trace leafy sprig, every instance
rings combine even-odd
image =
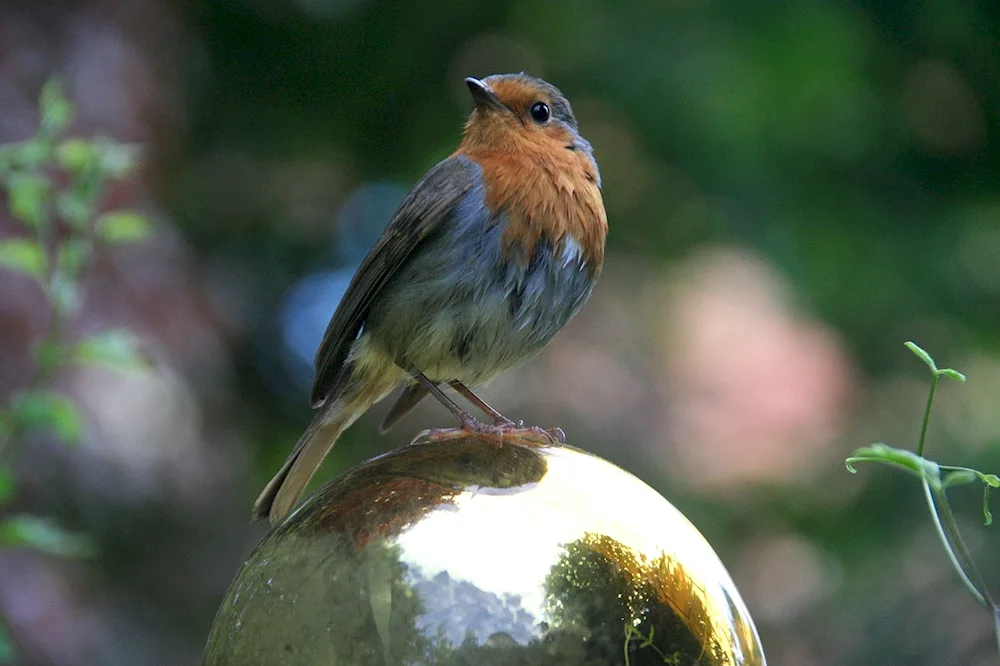
[[[45,84],[40,97],[40,125],[34,136],[22,142],[0,146],[0,188],[5,194],[10,215],[22,224],[23,234],[0,239],[0,271],[21,274],[36,283],[50,312],[47,330],[32,346],[34,371],[24,386],[12,393],[0,407],[0,510],[15,495],[13,465],[28,432],[43,430],[53,433],[60,441],[72,445],[80,441],[84,428],[78,408],[70,398],[52,389],[52,380],[72,364],[98,364],[120,369],[141,369],[149,366],[136,336],[124,329],[105,330],[79,339],[72,338],[70,326],[82,307],[81,282],[100,247],[140,241],[150,234],[150,222],[140,214],[123,210],[105,212],[102,205],[108,184],[131,176],[136,164],[136,148],[100,137],[87,139],[65,136],[75,112],[58,79]],[[76,557],[90,555],[94,549],[87,536],[70,533],[44,517],[17,514],[0,517],[0,548],[20,546],[59,556]],[[14,660],[14,651],[8,634],[0,622],[0,664]]]
[[[81,421],[75,404],[49,388],[52,378],[72,363],[109,365],[118,368],[140,368],[147,365],[136,337],[127,330],[103,331],[79,340],[69,339],[68,323],[80,312],[80,282],[100,246],[134,242],[144,239],[151,229],[147,218],[130,211],[102,211],[102,199],[109,183],[129,176],[135,168],[137,153],[136,148],[101,138],[85,139],[64,136],[74,112],[58,80],[52,80],[43,88],[40,106],[41,124],[36,134],[26,141],[0,146],[0,185],[6,193],[11,215],[23,224],[26,234],[0,240],[0,269],[18,273],[36,281],[50,309],[49,329],[33,347],[35,372],[25,387],[14,393],[0,413],[0,462],[10,464],[26,430],[49,429],[65,442],[74,443],[81,437]]]
[[[1000,650],[1000,609],[991,594],[963,539],[946,494],[947,488],[979,481],[984,485],[983,506],[984,523],[988,526],[993,522],[989,507],[990,489],[1000,487],[1000,477],[971,468],[940,464],[923,456],[932,405],[939,380],[944,377],[963,383],[967,380],[965,375],[951,368],[939,368],[929,353],[911,341],[907,341],[904,345],[928,366],[932,375],[928,397],[924,412],[916,453],[879,443],[859,448],[844,462],[851,473],[857,472],[854,465],[861,462],[872,462],[884,464],[912,473],[921,480],[930,513],[941,541],[957,574],[972,596],[989,611]]]

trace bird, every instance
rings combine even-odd
[[[608,225],[598,166],[590,143],[580,135],[577,121],[566,97],[552,84],[522,72],[464,79],[474,102],[456,151],[428,171],[409,192],[357,270],[330,321],[316,355],[316,376],[310,400],[316,415],[281,468],[263,490],[253,506],[253,517],[277,523],[292,511],[319,466],[342,432],[376,403],[398,388],[403,389],[379,428],[384,433],[426,396],[431,394],[457,418],[463,431],[497,439],[540,431],[509,420],[473,393],[469,386],[480,385],[537,354],[578,311],[590,295],[602,269]],[[465,411],[441,389],[447,384],[493,421],[485,424]],[[561,430],[543,432],[560,440]]]

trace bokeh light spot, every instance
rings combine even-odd
[[[349,284],[354,272],[354,267],[347,269],[317,273],[307,276],[294,285],[285,299],[281,312],[282,336],[288,373],[296,383],[304,387],[309,386],[312,380],[312,362],[327,325]]]

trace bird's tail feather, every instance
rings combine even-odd
[[[253,509],[253,518],[260,519],[267,517],[272,525],[286,516],[294,507],[314,474],[340,435],[350,424],[351,420],[345,413],[331,420],[330,415],[320,412],[300,438],[291,454],[277,473],[266,486],[254,504]]]

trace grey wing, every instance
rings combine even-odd
[[[359,334],[370,306],[382,288],[422,241],[444,220],[464,194],[470,190],[476,177],[476,165],[465,156],[454,156],[437,164],[412,188],[387,227],[356,272],[328,326],[316,356],[316,377],[311,398],[312,406],[317,409],[338,393],[347,374],[347,360],[352,344]]]

